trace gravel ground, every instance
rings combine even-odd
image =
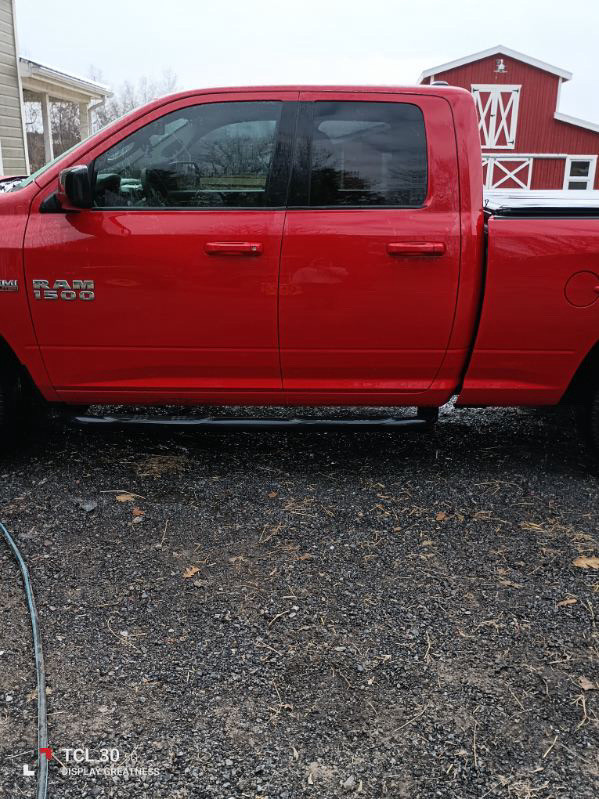
[[[574,436],[567,412],[449,411],[432,434],[228,434],[84,432],[57,422],[33,432],[18,453],[0,460],[0,517],[15,536],[30,567],[41,619],[47,665],[50,742],[63,765],[74,766],[62,749],[86,746],[93,761],[109,748],[131,774],[96,774],[97,762],[83,775],[63,773],[57,758],[50,762],[50,797],[240,797],[280,799],[344,797],[584,799],[599,795],[599,682],[597,624],[599,571],[573,564],[577,558],[599,555],[597,469]],[[36,707],[29,621],[16,564],[0,541],[0,796],[34,796],[33,778],[23,776],[23,763],[34,767]]]

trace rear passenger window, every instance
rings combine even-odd
[[[309,202],[311,206],[356,206],[361,207],[380,206],[413,207],[422,205],[427,195],[427,167],[425,127],[422,111],[417,106],[406,103],[361,102],[316,102],[312,136]]]
[[[126,137],[96,159],[94,167],[94,206],[98,208],[193,208],[262,207],[266,205],[282,102],[249,102],[208,103],[180,109],[155,120]]]

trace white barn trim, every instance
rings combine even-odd
[[[487,49],[434,67],[423,71],[418,79],[418,83],[422,83],[424,79],[431,77],[439,73],[447,71],[491,56],[500,54],[520,61],[542,70],[552,73],[564,80],[569,80],[574,76],[570,72],[517,51],[513,50],[502,45],[498,45]]]

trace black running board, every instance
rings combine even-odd
[[[381,418],[372,417],[366,418],[355,417],[326,419],[309,417],[295,418],[213,417],[198,418],[190,417],[110,416],[99,417],[93,416],[79,416],[71,417],[71,421],[78,426],[102,428],[165,428],[186,430],[195,428],[208,431],[225,430],[236,430],[244,432],[278,430],[318,431],[339,430],[393,430],[397,429],[426,431],[433,426],[437,416],[436,409],[427,409],[422,414],[416,417],[397,418],[393,417]]]

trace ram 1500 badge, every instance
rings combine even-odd
[[[74,280],[70,283],[66,280],[60,279],[54,281],[51,286],[48,280],[34,279],[33,282],[34,296],[36,300],[54,300],[58,299],[68,301],[78,300],[90,301],[95,299],[95,281],[91,280]]]

